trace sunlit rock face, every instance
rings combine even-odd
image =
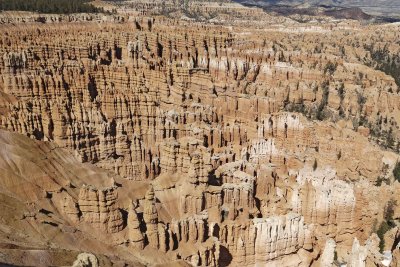
[[[395,226],[400,215],[399,183],[392,175],[398,159],[400,97],[395,77],[374,69],[372,51],[388,46],[384,52],[393,59],[400,50],[398,25],[363,25],[354,21],[316,17],[325,23],[299,23],[291,19],[264,13],[261,9],[247,7],[225,1],[221,3],[200,1],[190,2],[186,12],[175,10],[173,1],[158,2],[132,1],[131,5],[119,4],[115,15],[45,15],[37,22],[38,14],[0,13],[0,145],[0,197],[4,200],[1,224],[19,234],[15,241],[0,233],[1,242],[22,247],[37,247],[45,253],[50,265],[72,265],[74,260],[145,266],[166,263],[197,266],[329,266],[345,262],[352,266],[374,266],[385,260],[378,238],[382,238],[385,250],[393,252],[393,259],[397,260],[398,230]],[[383,221],[390,221],[392,229],[380,237],[378,229]],[[64,250],[64,257],[58,257],[47,250],[56,247]],[[6,263],[25,264],[14,254]],[[94,253],[81,256],[70,251],[82,251]],[[28,259],[35,260],[37,256],[29,254]],[[169,16],[160,13],[168,9]]]

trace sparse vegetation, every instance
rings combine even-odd
[[[387,74],[393,77],[398,87],[400,87],[400,55],[390,53],[390,52],[387,46],[380,48],[376,48],[376,49],[371,46],[365,46],[364,48],[370,52],[371,57],[371,61],[366,63],[375,68],[382,71]]]
[[[397,162],[394,169],[393,168],[393,173],[395,180],[398,180],[396,181],[400,182],[400,162]]]
[[[333,63],[330,60],[326,65],[324,69],[324,74],[333,75],[337,68],[337,64]]]
[[[379,176],[376,181],[375,184],[375,186],[381,186],[383,182],[388,185],[390,184],[390,180],[387,178],[383,176]]]
[[[0,10],[7,11],[15,10],[16,11],[28,11],[44,13],[62,14],[79,13],[95,13],[104,12],[104,10],[96,7],[90,4],[90,0],[0,0]]]
[[[389,169],[389,165],[387,164],[383,164],[382,171],[381,170],[382,174],[377,179],[375,183],[375,186],[381,186],[383,182],[388,185],[390,184],[390,180],[388,176]]]
[[[379,227],[377,231],[377,234],[380,239],[379,245],[379,249],[381,253],[384,251],[384,237],[385,233],[391,229],[391,228],[387,222],[388,221],[383,221]]]
[[[315,159],[313,164],[313,168],[314,172],[318,167],[318,164],[316,159]]]
[[[390,128],[386,135],[386,140],[385,147],[388,148],[393,148],[395,143],[395,140],[393,136],[393,132],[392,128]]]
[[[380,239],[379,247],[381,254],[384,250],[384,244],[385,246],[384,238],[385,234],[394,227],[395,227],[394,218],[393,219],[394,213],[394,209],[397,204],[396,200],[391,199],[387,204],[385,208],[384,215],[384,219],[380,225],[376,233]]]
[[[345,92],[344,87],[344,83],[341,83],[339,87],[338,88],[338,94],[342,102],[344,100]]]
[[[325,111],[326,105],[328,104],[329,92],[329,81],[323,81],[325,82],[321,85],[322,89],[322,98],[319,106],[318,107],[316,116],[318,120],[324,120],[325,116],[326,118]]]
[[[397,204],[396,200],[391,199],[387,204],[385,210],[384,216],[387,221],[391,224],[393,224],[393,220],[394,212],[395,207]]]
[[[361,94],[363,93],[357,92],[357,103],[359,104],[360,108],[361,111],[362,109],[362,108],[364,105],[366,101],[366,97]]]

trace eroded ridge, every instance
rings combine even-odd
[[[130,7],[118,7],[118,15],[42,16],[39,22],[31,16],[6,14],[1,17],[0,57],[1,123],[1,141],[4,145],[0,165],[5,171],[2,175],[1,194],[3,198],[15,197],[24,211],[21,225],[32,224],[50,241],[53,231],[61,231],[65,237],[52,242],[61,248],[72,249],[76,240],[87,239],[78,246],[78,250],[107,255],[116,255],[137,265],[181,260],[194,266],[279,266],[332,266],[334,261],[347,262],[350,266],[379,265],[386,258],[378,251],[379,240],[374,232],[389,212],[394,223],[399,217],[398,201],[399,185],[392,173],[398,160],[399,89],[396,78],[380,70],[378,50],[392,58],[399,52],[399,25],[362,25],[354,21],[324,19],[330,23],[316,26],[266,14],[261,10],[230,3],[191,3],[188,10],[198,10],[204,19],[173,18],[159,14],[173,6],[133,1]],[[393,228],[384,238],[385,250],[390,250],[398,244],[398,228]],[[216,4],[219,8],[214,17],[206,17]],[[257,22],[253,29],[247,27],[252,20]],[[238,18],[232,24],[226,17]],[[30,181],[16,186],[21,179]],[[14,132],[29,136],[31,140]],[[7,225],[15,223],[11,218]]]

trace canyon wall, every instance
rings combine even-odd
[[[365,254],[362,261],[379,262],[382,257],[371,238],[389,202],[398,200],[399,184],[391,174],[398,160],[400,107],[399,89],[394,78],[367,65],[370,53],[367,47],[383,36],[388,43],[399,37],[399,26],[363,25],[347,21],[333,21],[323,26],[303,25],[282,17],[273,18],[260,10],[227,3],[221,4],[215,23],[173,18],[142,11],[152,9],[143,2],[132,11],[100,17],[96,15],[67,16],[47,15],[39,23],[31,16],[0,15],[0,57],[1,127],[15,134],[20,133],[35,140],[17,138],[44,147],[53,153],[70,153],[75,156],[57,167],[57,172],[45,171],[43,182],[25,190],[7,189],[25,202],[40,199],[40,205],[51,206],[66,226],[77,229],[121,250],[119,257],[125,258],[132,254],[140,262],[150,262],[155,255],[166,255],[165,261],[183,260],[194,266],[261,266],[331,266],[334,251],[340,261],[350,263]],[[72,161],[76,166],[90,166],[96,170],[77,170],[64,174],[61,183],[58,170],[70,166]],[[190,8],[208,15],[216,4],[192,3]],[[3,159],[3,169],[21,172]],[[389,51],[400,51],[399,43],[392,43]],[[12,177],[30,176],[26,171]],[[225,17],[235,17],[231,25]],[[10,136],[9,132],[1,131],[1,136]],[[258,21],[251,29],[251,19]],[[399,219],[399,209],[392,216]],[[3,183],[5,188],[15,180]],[[35,153],[45,156],[39,149]]]

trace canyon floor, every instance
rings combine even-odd
[[[0,11],[0,266],[281,266],[352,266],[400,266],[400,24],[364,20],[340,19],[325,15],[295,14],[284,16],[258,8],[227,1],[157,1],[132,0],[115,2],[94,1],[95,5],[111,12],[100,14],[44,14],[16,11]]]

